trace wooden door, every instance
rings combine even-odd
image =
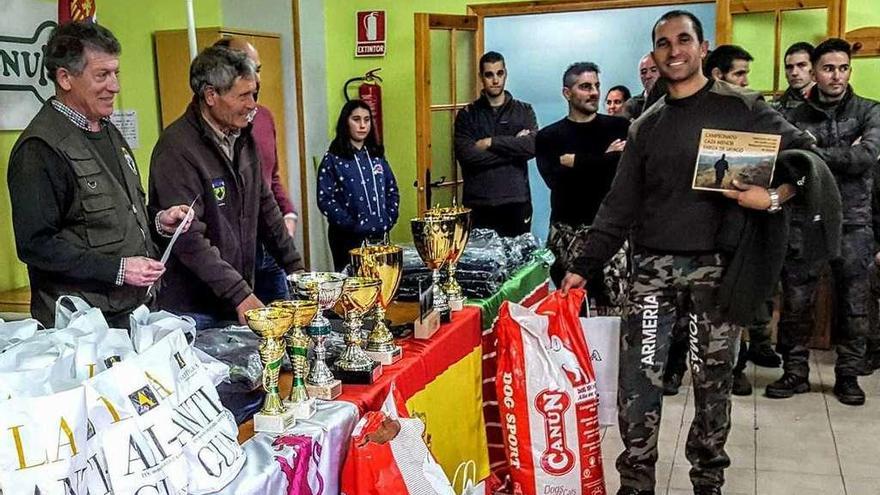
[[[428,14],[416,13],[415,18],[416,121],[418,205],[420,213],[432,205],[448,205],[460,199],[462,181],[453,148],[454,122],[457,111],[475,99],[478,93],[476,64],[478,59],[478,20],[477,16]]]

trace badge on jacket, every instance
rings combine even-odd
[[[223,206],[226,204],[225,201],[227,191],[226,190],[225,181],[221,178],[212,179],[212,186],[213,194],[218,203],[218,206]]]
[[[373,166],[373,174],[375,175],[379,175],[383,174],[383,168],[381,163],[375,163]]]
[[[131,170],[136,176],[138,174],[135,161],[129,152],[127,148],[122,147],[122,152],[128,166]]]

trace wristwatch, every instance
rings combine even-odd
[[[776,213],[782,210],[779,193],[778,193],[777,189],[772,188],[767,190],[769,195],[770,202],[770,206],[766,211],[769,213]]]

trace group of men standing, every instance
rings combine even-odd
[[[303,268],[292,238],[296,216],[277,179],[278,169],[274,128],[269,110],[256,104],[259,88],[259,54],[242,39],[223,40],[201,52],[191,63],[189,81],[194,97],[183,115],[163,131],[152,153],[147,200],[133,153],[110,119],[118,86],[120,44],[110,30],[92,22],[70,22],[55,28],[46,45],[46,69],[57,90],[16,142],[11,155],[8,176],[17,252],[29,271],[32,315],[49,328],[54,325],[56,299],[63,295],[76,295],[103,312],[112,327],[128,328],[130,312],[142,303],[194,317],[199,329],[243,321],[246,310],[262,306],[261,297],[276,299],[287,293],[284,275]],[[157,260],[179,226],[181,233],[166,264]],[[261,279],[265,296],[255,294]]]
[[[776,351],[782,355],[783,376],[765,389],[768,397],[783,398],[809,391],[808,349],[813,302],[822,265],[830,263],[835,282],[837,326],[834,394],[844,404],[859,405],[866,401],[856,377],[880,366],[878,348],[865,342],[877,325],[869,323],[869,274],[877,249],[872,228],[873,179],[880,157],[880,105],[855,94],[848,82],[851,71],[849,44],[832,38],[815,47],[797,42],[784,55],[789,88],[778,101],[768,105],[759,93],[747,90],[751,54],[730,44],[709,52],[700,21],[690,12],[677,10],[664,14],[652,28],[653,50],[638,63],[644,91],[623,104],[622,118],[599,114],[599,68],[589,61],[572,64],[562,76],[562,93],[570,109],[564,118],[537,131],[532,108],[504,91],[505,68],[502,55],[490,51],[479,61],[484,96],[457,115],[455,149],[464,177],[464,204],[475,209],[475,226],[495,228],[508,236],[529,230],[527,163],[532,145],[539,170],[551,193],[549,246],[558,258],[550,273],[561,291],[588,284],[592,292],[604,294],[603,273],[626,241],[630,243],[629,287],[623,311],[618,402],[620,430],[625,449],[617,461],[622,495],[653,494],[663,392],[680,385],[681,375],[689,364],[695,389],[695,415],[686,447],[695,494],[719,494],[730,461],[723,447],[730,428],[730,395],[736,381],[742,394],[752,391],[742,372],[747,358],[765,367],[781,364],[767,332],[775,289],[781,280],[783,304]],[[734,189],[722,193],[692,190],[691,182],[703,128],[781,135],[781,149],[772,186],[768,188],[733,181]],[[511,229],[483,213],[488,205],[519,227]],[[679,376],[670,378],[666,362],[680,360]],[[750,333],[751,349],[739,341],[744,328]]]

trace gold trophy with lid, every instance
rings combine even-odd
[[[447,279],[442,288],[447,297],[451,311],[459,311],[463,309],[465,298],[462,293],[462,289],[455,277],[457,264],[463,253],[468,241],[471,228],[471,209],[454,204],[450,207],[441,207],[437,206],[426,211],[425,217],[451,218],[455,220],[452,247],[449,252],[446,266],[447,272]]]
[[[367,337],[366,354],[383,365],[390,365],[402,358],[402,348],[394,343],[393,337],[385,322],[385,312],[397,294],[402,276],[403,262],[403,251],[398,245],[369,245],[350,250],[351,262],[356,274],[362,277],[379,279],[381,283],[378,299],[375,309],[376,324]]]
[[[296,419],[292,411],[284,406],[279,391],[279,376],[283,359],[285,353],[284,338],[291,326],[294,316],[291,312],[285,309],[274,307],[265,307],[246,311],[245,316],[248,327],[261,338],[259,353],[263,367],[262,381],[266,394],[262,408],[254,417],[254,430],[276,434],[282,433],[294,425]]]
[[[287,352],[293,371],[293,377],[291,390],[284,404],[291,409],[297,419],[305,419],[311,417],[315,411],[315,404],[313,399],[309,398],[305,385],[305,380],[309,369],[307,355],[310,338],[303,332],[303,328],[309,325],[315,317],[318,311],[318,302],[311,300],[290,300],[272,302],[269,307],[277,307],[289,311],[293,316],[291,329],[286,336]]]
[[[440,269],[448,262],[450,253],[453,247],[456,220],[452,217],[436,216],[424,216],[426,217],[411,219],[411,227],[414,244],[419,255],[428,268],[432,270],[433,286],[432,290],[434,307],[440,314],[443,319],[447,318],[450,311],[449,303],[440,283]]]

